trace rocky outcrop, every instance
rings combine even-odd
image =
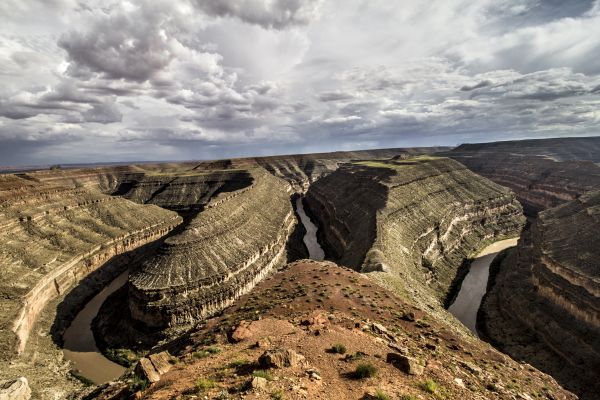
[[[597,379],[600,374],[600,271],[598,267],[600,260],[600,248],[598,244],[598,228],[600,224],[600,191],[594,191],[583,195],[576,200],[541,213],[528,231],[522,237],[516,250],[508,255],[501,264],[493,286],[484,300],[479,317],[479,324],[487,337],[500,348],[515,358],[524,359],[551,374],[563,384],[586,399],[595,398],[600,391]]]
[[[434,153],[440,151],[448,150],[448,148],[440,147],[432,147],[428,148],[400,148],[365,150],[355,151],[342,151],[327,153],[319,153],[263,157],[255,158],[254,161],[258,164],[262,166],[274,175],[288,181],[294,188],[297,192],[305,192],[311,183],[322,177],[327,175],[336,170],[340,164],[349,162],[353,160],[384,159],[388,159],[399,156],[417,155],[427,153]]]
[[[252,169],[253,184],[249,187],[217,196],[189,224],[183,232],[166,240],[155,256],[145,261],[141,268],[130,276],[128,295],[128,307],[132,320],[151,330],[187,325],[211,316],[230,304],[238,297],[247,292],[274,268],[285,261],[285,249],[287,238],[296,223],[290,201],[291,189],[287,183],[269,174],[261,168]]]
[[[384,162],[360,162],[343,165],[339,170],[313,184],[307,194],[306,200],[311,213],[319,223],[322,240],[328,258],[362,272],[376,272],[375,276],[390,283],[400,292],[409,293],[418,301],[438,305],[445,297],[460,264],[491,240],[518,235],[524,223],[521,208],[510,191],[471,172],[459,163],[450,159],[424,156],[402,160],[392,160]]]
[[[3,357],[10,357],[16,351],[20,353],[24,350],[30,332],[39,314],[49,301],[63,294],[78,281],[116,255],[133,249],[158,238],[180,223],[180,218],[174,213],[152,206],[144,207],[120,198],[115,198],[82,188],[69,188],[40,183],[12,175],[0,177],[0,224],[1,228],[0,266],[3,277],[0,287],[0,330]]]
[[[600,166],[596,163],[600,162],[600,138],[585,138],[553,139],[487,143],[462,145],[445,154],[459,161],[473,171],[513,190],[527,213],[533,215],[542,210],[553,207],[575,199],[585,192],[600,187]]]
[[[25,377],[21,377],[15,380],[5,381],[0,381],[0,400],[29,400],[31,397],[31,390],[29,387],[27,379]]]
[[[235,191],[248,186],[253,182],[251,177],[246,171],[232,170],[196,171],[184,172],[179,175],[171,174],[150,174],[142,176],[126,176],[120,183],[115,193],[135,202],[145,204],[154,204],[167,209],[181,211],[199,210],[214,196],[221,192]]]

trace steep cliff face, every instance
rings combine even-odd
[[[135,202],[145,204],[154,204],[172,210],[183,211],[198,210],[208,203],[213,196],[222,191],[234,191],[252,184],[252,178],[246,171],[234,170],[224,170],[204,171],[190,170],[179,174],[169,173],[154,173],[141,176],[127,176],[122,179],[115,193]]]
[[[12,175],[0,176],[0,272],[3,278],[0,284],[0,357],[7,361],[25,350],[31,332],[40,314],[49,302],[61,296],[80,280],[114,256],[128,251],[161,237],[182,221],[175,213],[152,206],[142,206],[120,198],[115,198],[84,188],[67,187],[25,179]]]
[[[261,168],[251,170],[253,184],[245,188],[217,196],[189,224],[183,232],[167,239],[155,256],[144,262],[140,269],[131,275],[128,288],[128,307],[132,320],[144,326],[150,331],[188,325],[212,315],[230,304],[238,297],[248,291],[275,267],[285,262],[286,241],[296,222],[290,200],[291,188],[287,183],[269,174]]]
[[[286,266],[257,285],[252,292],[240,298],[220,315],[193,329],[180,339],[160,346],[155,352],[169,351],[173,358],[173,365],[161,370],[159,380],[140,393],[123,381],[113,383],[109,388],[97,390],[90,398],[107,399],[109,392],[131,394],[143,399],[168,400],[194,396],[206,398],[291,399],[473,399],[523,399],[544,398],[558,400],[572,400],[576,397],[560,387],[552,378],[527,365],[521,364],[500,353],[484,342],[458,334],[452,326],[407,302],[396,294],[376,284],[365,275],[331,263],[302,260]],[[367,379],[360,379],[355,372],[361,363],[377,372]],[[208,384],[194,388],[199,376]],[[402,316],[413,315],[413,320]]]
[[[401,292],[410,294],[416,301],[438,306],[445,297],[460,265],[467,258],[492,240],[518,235],[524,223],[521,208],[510,191],[484,178],[474,174],[457,162],[450,159],[424,156],[402,160],[382,162],[361,162],[344,165],[336,172],[316,182],[308,191],[306,200],[311,213],[319,222],[327,257],[363,272],[375,272],[374,277],[388,282]]]
[[[598,244],[598,227],[600,223],[600,190],[581,195],[578,199],[558,207],[542,212],[521,240],[516,250],[507,256],[501,264],[494,285],[484,300],[480,314],[480,324],[486,335],[498,346],[513,357],[524,359],[556,377],[563,384],[586,399],[594,399],[600,391],[597,379],[600,373],[600,248]]]
[[[485,143],[463,144],[452,150],[458,153],[472,153],[505,154],[509,153],[530,156],[542,156],[557,161],[575,161],[582,160],[591,161],[596,163],[600,162],[600,137],[574,137],[570,138],[558,138],[504,141]]]
[[[524,207],[526,212],[532,215],[542,210],[553,207],[575,199],[585,192],[600,187],[600,166],[596,163],[600,162],[600,138],[574,138],[570,139],[555,139],[490,143],[463,145],[445,154],[459,161],[473,171],[513,190]]]
[[[349,162],[353,160],[384,159],[389,159],[399,155],[414,155],[448,150],[448,148],[440,147],[432,147],[428,148],[401,148],[381,149],[354,151],[343,151],[327,153],[319,153],[265,157],[254,158],[254,161],[276,176],[288,181],[294,187],[296,191],[305,192],[310,184],[320,178],[329,174],[337,169],[340,164]]]

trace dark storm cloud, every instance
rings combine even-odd
[[[122,121],[123,115],[119,110],[115,103],[104,103],[102,104],[94,104],[91,109],[85,111],[82,115],[85,122],[94,122],[104,124],[118,122]]]
[[[488,80],[484,81],[482,81],[478,83],[471,86],[466,85],[461,87],[460,90],[463,91],[471,91],[482,88],[492,85],[492,82]]]
[[[354,1],[328,0],[102,0],[98,2],[83,0],[4,0],[0,5],[0,146],[24,160],[88,160],[209,158],[282,152],[349,149],[403,145],[454,144],[485,132],[485,140],[508,137],[595,133],[600,120],[600,2],[577,0],[570,2],[527,0],[431,0],[404,0],[401,5],[385,0]]]
[[[86,79],[91,77],[93,73],[98,73],[102,76],[113,79],[123,79],[141,82],[149,79],[169,64],[175,56],[174,51],[167,35],[161,27],[168,16],[149,6],[140,8],[135,12],[113,12],[109,14],[103,14],[89,27],[84,30],[74,30],[62,36],[58,43],[67,52],[71,65],[68,72],[71,76]]]
[[[234,17],[248,23],[259,25],[265,28],[283,29],[290,26],[307,24],[316,17],[321,0],[274,0],[270,1],[260,0],[196,0],[195,3],[198,8],[210,15],[222,17]]]

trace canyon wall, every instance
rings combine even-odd
[[[128,287],[128,305],[131,318],[151,330],[182,326],[201,320],[218,312],[249,290],[275,267],[286,261],[285,254],[286,242],[296,222],[290,199],[292,192],[290,185],[259,167],[250,170],[253,180],[252,186],[222,194],[212,199],[202,212],[192,219],[184,231],[167,239],[159,249],[156,255],[144,262],[140,269],[131,275]]]
[[[478,321],[482,331],[494,344],[513,357],[523,359],[554,376],[566,387],[581,395],[581,399],[594,399],[600,391],[597,379],[600,374],[600,249],[598,243],[598,228],[600,224],[600,191],[593,191],[563,205],[541,212],[528,231],[522,237],[516,250],[507,255],[499,266],[495,282],[482,304]]]
[[[585,192],[600,187],[600,138],[577,138],[534,140],[471,144],[462,145],[451,151],[444,154],[460,162],[473,171],[513,190],[529,215],[533,215],[542,210],[556,206],[575,199]]]
[[[337,171],[317,181],[308,191],[306,200],[309,211],[319,223],[322,241],[328,258],[357,270],[374,273],[375,277],[393,285],[397,291],[408,294],[419,302],[438,307],[446,296],[458,269],[464,261],[490,242],[501,238],[518,236],[524,223],[521,209],[512,192],[466,169],[462,164],[447,158],[423,156],[400,160],[357,162],[344,165]]]
[[[340,164],[349,162],[353,160],[384,159],[388,159],[402,154],[407,155],[415,155],[449,150],[449,148],[441,147],[430,147],[428,148],[399,148],[347,151],[342,151],[327,153],[319,153],[262,157],[255,158],[254,161],[276,176],[288,181],[298,192],[305,192],[310,184],[320,178],[336,170]]]
[[[22,178],[14,175],[0,176],[0,266],[3,278],[0,284],[0,331],[2,347],[0,352],[4,358],[9,358],[25,349],[29,335],[42,309],[54,298],[63,294],[76,283],[113,256],[131,250],[160,237],[179,224],[181,220],[176,214],[155,206],[141,206],[124,199],[111,197],[82,187],[74,188]]]

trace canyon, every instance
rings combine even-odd
[[[559,325],[562,337],[578,349],[560,357],[595,372],[598,311],[595,233],[598,179],[597,138],[568,141],[529,141],[428,148],[403,148],[190,162],[31,171],[0,176],[0,211],[3,225],[0,265],[5,277],[2,284],[0,381],[26,376],[35,398],[112,399],[131,398],[185,398],[194,395],[189,386],[199,373],[218,382],[202,395],[241,395],[250,391],[258,398],[271,398],[269,390],[235,389],[257,369],[259,353],[285,347],[308,360],[307,366],[275,373],[283,382],[266,384],[271,391],[308,392],[300,397],[325,398],[331,394],[371,398],[374,387],[399,394],[475,398],[575,398],[536,366],[559,380],[560,385],[585,396],[575,377],[578,366],[565,376],[524,353],[536,346],[526,340],[534,338],[546,360],[558,360],[553,352],[543,353],[545,330]],[[475,336],[446,310],[469,284],[463,281],[472,263],[488,246],[521,236],[517,248],[487,258],[491,276],[478,279],[478,288],[489,286],[476,322],[481,337],[519,361],[511,360]],[[382,377],[352,388],[347,369],[354,363],[321,356],[340,339],[366,353],[366,360],[376,365]],[[111,383],[117,376],[85,376],[93,361],[78,362],[67,352],[82,331],[97,363],[116,361],[125,365],[122,377]],[[225,377],[216,370],[241,353],[250,360],[249,366]],[[393,359],[408,357],[419,375],[398,375],[397,366],[382,361],[387,351]],[[104,294],[87,316],[89,301],[112,282],[112,294]],[[423,392],[423,382],[433,380],[444,388],[438,392]],[[532,311],[536,325],[527,327],[518,317]],[[313,374],[327,378],[328,390],[320,384]],[[479,307],[468,300],[471,320]],[[88,378],[100,386],[81,387]],[[292,379],[300,382],[291,388],[282,383]],[[519,337],[514,346],[504,333]],[[396,387],[384,383],[394,379]]]

